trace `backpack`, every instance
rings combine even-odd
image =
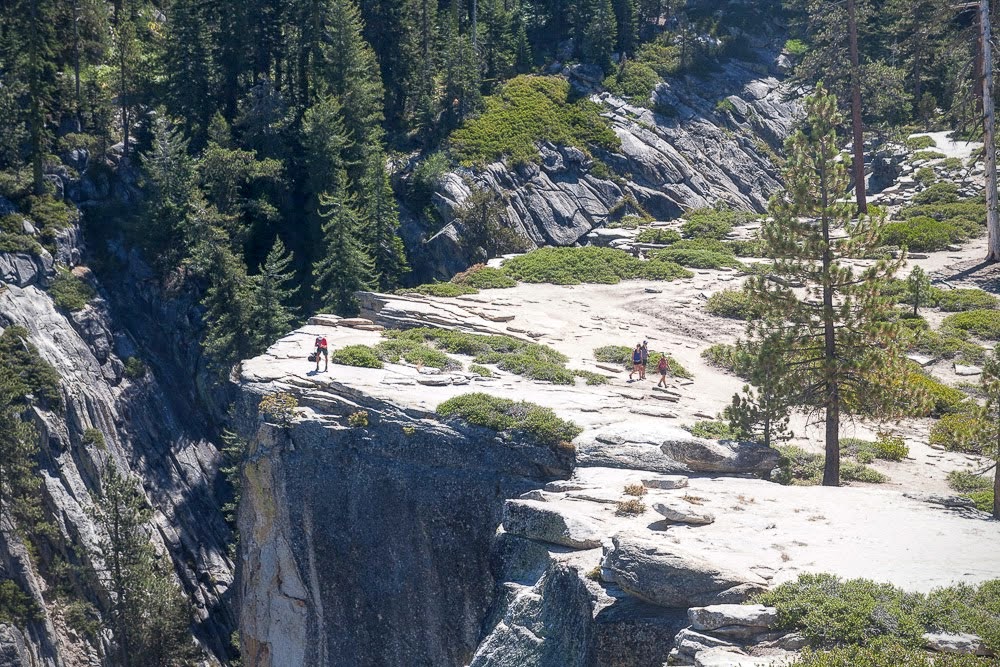
[[[666,371],[668,367],[668,364],[665,357],[661,357],[660,361],[658,363],[657,367],[659,371]]]

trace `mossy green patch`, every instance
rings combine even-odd
[[[499,432],[523,433],[532,441],[542,445],[557,446],[567,443],[581,433],[582,429],[573,423],[557,417],[552,410],[526,401],[515,401],[481,393],[471,393],[454,397],[437,406],[437,413],[443,417],[452,417],[461,419],[473,425],[480,426]]]

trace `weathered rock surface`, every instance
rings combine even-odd
[[[641,482],[646,488],[653,489],[674,489],[686,487],[688,484],[688,477],[681,475],[664,475],[655,477],[644,477]]]
[[[699,512],[689,504],[679,500],[655,502],[652,506],[655,511],[671,522],[683,523],[695,525],[706,525],[714,522],[716,517],[712,514],[707,512]]]
[[[695,658],[695,667],[782,667],[793,664],[793,658],[788,656],[762,657],[749,656],[739,652],[722,648],[713,648],[698,653]]]
[[[741,443],[729,441],[712,441],[689,436],[681,438],[671,438],[661,444],[661,450],[668,458],[685,466],[692,471],[731,474],[749,473],[765,475],[777,466],[779,455],[776,450],[753,443]]]
[[[994,653],[988,648],[979,636],[967,633],[955,633],[939,632],[937,633],[926,633],[921,635],[926,647],[936,652],[954,654],[984,656],[990,656]]]
[[[723,604],[689,609],[688,614],[693,629],[736,639],[746,639],[765,632],[774,627],[778,619],[776,608],[759,605],[747,605]]]
[[[604,534],[599,526],[587,518],[576,516],[563,509],[548,507],[534,500],[510,500],[504,505],[503,526],[506,531],[527,538],[578,549],[594,548],[600,546]]]
[[[764,580],[750,572],[738,572],[714,564],[702,556],[684,550],[662,540],[656,541],[624,534],[613,537],[613,546],[605,556],[601,578],[618,585],[624,590],[650,603],[668,607],[687,607],[743,601],[752,593],[763,591],[767,587]]]
[[[33,667],[40,662],[37,657],[31,654],[29,645],[20,631],[12,625],[0,624],[0,667]]]

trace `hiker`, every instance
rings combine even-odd
[[[640,380],[646,380],[646,369],[649,359],[648,342],[644,340],[641,346],[641,357]]]
[[[320,357],[322,356],[324,363],[324,372],[328,371],[328,344],[325,336],[317,336],[315,340],[315,350],[316,372],[319,372]]]
[[[657,387],[667,388],[666,378],[669,367],[665,354],[661,354],[660,358],[657,364],[657,369],[660,375],[660,379],[658,383]]]
[[[633,349],[632,358],[633,369],[629,375],[629,381],[633,381],[633,376],[636,372],[640,373],[640,380],[643,376],[642,359],[642,350],[641,345],[637,343],[634,350]]]

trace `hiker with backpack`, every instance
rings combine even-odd
[[[324,363],[324,372],[328,371],[328,345],[326,337],[321,335],[316,337],[315,342],[315,351],[313,356],[315,357],[316,367],[315,372],[319,372],[320,357],[322,356]]]
[[[662,353],[657,364],[657,369],[660,375],[660,379],[658,383],[657,387],[667,388],[666,378],[669,368],[667,357]]]

